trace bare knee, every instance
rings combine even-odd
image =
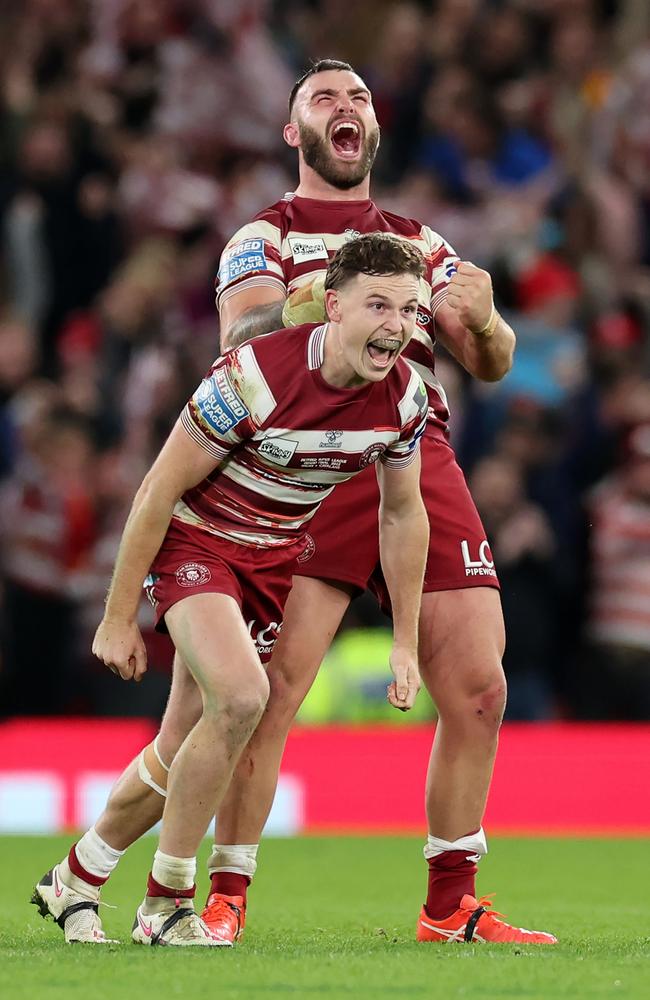
[[[283,662],[277,663],[272,662],[268,672],[268,676],[270,687],[270,693],[266,710],[266,716],[273,718],[279,722],[284,721],[291,722],[297,713],[309,689],[311,679],[301,682],[290,669],[286,669]]]
[[[435,683],[435,679],[429,682],[426,667],[421,671],[437,708],[440,721],[446,726],[465,731],[470,729],[489,738],[497,734],[501,724],[505,710],[507,691],[506,679],[500,661],[496,659],[490,664],[483,663],[473,668],[466,664],[447,677],[444,689]]]
[[[243,734],[247,737],[255,728],[262,716],[269,697],[269,681],[261,669],[246,681],[228,689],[209,692],[204,701],[203,718],[214,723],[220,729],[224,727],[233,734]]]

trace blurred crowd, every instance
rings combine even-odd
[[[182,405],[219,348],[212,282],[220,252],[231,232],[296,185],[296,157],[280,139],[290,86],[312,58],[331,57],[352,61],[371,88],[383,133],[372,192],[380,206],[429,223],[467,259],[491,270],[498,304],[519,335],[514,371],[499,385],[472,384],[452,360],[441,355],[438,370],[452,402],[452,437],[488,531],[500,576],[509,637],[506,658],[512,718],[650,718],[650,5],[644,0],[160,0],[3,0],[0,39],[0,713],[158,714],[164,705],[171,654],[167,641],[152,634],[145,606],[151,668],[146,684],[125,686],[93,664],[89,651],[129,501]],[[353,609],[305,715],[311,719],[381,717],[386,646],[373,604],[363,598]]]

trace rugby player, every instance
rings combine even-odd
[[[265,707],[270,687],[264,669],[247,623],[253,620],[268,623],[266,631],[279,630],[297,556],[305,549],[305,527],[336,486],[366,469],[376,476],[381,499],[379,522],[381,557],[393,608],[394,640],[390,660],[395,679],[388,688],[389,701],[398,709],[409,710],[419,687],[417,660],[418,614],[430,528],[420,493],[419,439],[426,423],[427,397],[420,375],[399,358],[413,335],[424,260],[415,247],[381,232],[350,241],[329,267],[325,287],[326,323],[276,332],[218,358],[186,406],[135,498],[121,541],[104,615],[93,641],[93,653],[122,678],[139,680],[146,669],[146,652],[136,621],[143,579],[154,606],[158,628],[168,630],[201,695],[202,712],[171,763],[162,828],[144,898],[133,925],[132,940],[143,945],[222,946],[232,942],[214,935],[193,909],[197,849],[229,783],[234,768]],[[60,923],[68,941],[104,939],[96,910],[103,873],[90,843],[80,843],[36,885],[34,903]]]
[[[489,912],[489,900],[476,900],[477,861],[488,851],[482,824],[507,694],[502,662],[504,631],[496,573],[484,529],[448,441],[446,397],[434,371],[434,343],[437,338],[471,375],[487,382],[501,379],[512,366],[515,334],[495,309],[489,273],[460,259],[444,239],[424,224],[380,210],[370,199],[370,172],[379,143],[379,131],[368,87],[348,64],[326,59],[312,66],[292,89],[284,140],[299,153],[299,186],[236,233],[223,252],[217,286],[223,348],[231,348],[273,328],[322,318],[323,278],[328,260],[354,233],[378,230],[394,233],[420,248],[428,265],[421,283],[417,327],[405,356],[423,378],[429,395],[429,420],[422,444],[422,493],[432,527],[421,610],[419,660],[422,677],[439,713],[426,782],[428,892],[417,923],[418,941],[480,940],[551,944],[554,936],[513,927]],[[301,556],[269,671],[271,696],[260,724],[244,753],[218,817],[214,850],[208,864],[213,887],[203,916],[216,933],[233,938],[242,933],[247,886],[256,868],[257,845],[272,802],[287,734],[352,597],[370,586],[386,610],[390,607],[378,561],[377,488],[372,476],[362,475],[342,488],[323,506],[309,528],[310,548]]]
[[[473,376],[489,382],[502,378],[512,364],[515,334],[494,309],[489,274],[460,259],[444,240],[423,224],[380,211],[370,199],[370,172],[380,136],[368,88],[348,64],[326,59],[314,65],[293,87],[285,140],[299,152],[299,188],[265,211],[232,238],[223,256],[218,285],[223,347],[230,349],[281,325],[321,319],[323,312],[323,273],[333,252],[357,232],[381,229],[404,237],[424,251],[426,262],[415,333],[406,355],[423,377],[429,398],[429,418],[422,444],[422,492],[432,528],[421,609],[419,657],[420,672],[439,714],[426,780],[428,890],[418,921],[417,938],[422,941],[503,940],[553,944],[553,935],[525,931],[493,918],[475,894],[476,863],[488,851],[482,826],[507,688],[501,664],[505,638],[496,575],[484,531],[447,438],[448,412],[444,392],[434,373],[433,341],[439,340]],[[377,491],[370,476],[363,474],[337,490],[309,526],[310,540],[297,570],[285,610],[284,625],[268,670],[271,691],[265,713],[221,806],[215,846],[208,865],[213,886],[203,915],[215,934],[233,942],[243,931],[247,887],[255,871],[259,839],[272,802],[286,735],[352,597],[369,584],[386,605],[384,582],[375,571],[378,559]],[[200,698],[189,672],[177,655],[168,706],[157,738],[129,765],[114,787],[102,816],[80,842],[108,875],[125,849],[161,818],[169,765],[200,711]],[[258,621],[252,626],[264,642],[274,639]]]

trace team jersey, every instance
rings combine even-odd
[[[261,336],[217,359],[181,414],[181,423],[189,435],[219,463],[208,478],[184,494],[175,507],[173,517],[240,544],[268,548],[295,544],[304,534],[305,526],[334,487],[379,460],[390,468],[400,469],[413,462],[426,421],[427,395],[418,373],[400,358],[383,380],[348,389],[334,388],[321,375],[327,326],[310,324]]]
[[[435,313],[447,296],[448,283],[456,268],[458,256],[441,236],[419,222],[380,210],[371,200],[355,201],[322,201],[304,198],[288,193],[280,201],[259,213],[254,220],[237,231],[224,249],[216,281],[218,307],[235,292],[258,285],[277,287],[287,296],[325,271],[330,260],[345,241],[354,236],[376,231],[392,233],[411,241],[424,255],[426,266],[425,276],[421,279],[416,331],[404,355],[418,371],[427,387],[431,420],[446,428],[449,413],[445,391],[434,373]]]

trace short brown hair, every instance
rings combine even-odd
[[[327,269],[325,281],[325,289],[337,289],[358,274],[377,275],[389,275],[409,273],[417,277],[422,277],[425,272],[425,262],[422,253],[410,242],[397,236],[382,232],[374,232],[352,238],[343,245],[331,261]]]
[[[312,76],[318,73],[328,71],[343,71],[356,72],[350,64],[339,60],[331,59],[321,59],[311,63],[311,65],[295,83],[291,91],[289,98],[289,114],[291,115],[295,99],[304,82]]]

